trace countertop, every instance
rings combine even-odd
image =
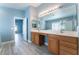
[[[62,33],[58,31],[46,30],[38,30],[40,31],[36,30],[32,30],[32,32],[36,32],[40,33],[51,34],[59,35],[66,36],[74,37],[78,37],[77,32],[75,31],[63,31],[63,33]]]

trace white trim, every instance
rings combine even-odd
[[[16,19],[25,20],[25,18],[20,17],[16,17],[16,15],[13,20],[14,20],[14,25],[12,26],[15,26],[15,21]]]
[[[2,42],[2,45],[10,43],[15,43],[15,40],[11,40],[11,41]]]
[[[48,46],[48,43],[47,42],[43,43],[47,46]]]
[[[14,19],[24,20],[26,18],[20,17],[16,17],[15,15]]]
[[[15,26],[15,20],[17,19],[21,20],[25,20],[25,18],[20,17],[16,17],[15,15],[14,20],[14,25],[12,26]]]

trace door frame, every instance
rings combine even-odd
[[[14,25],[13,23],[14,31],[13,29],[14,33],[13,31],[14,39],[15,41],[15,24],[16,18],[18,20],[19,19],[24,21],[26,18],[24,17],[20,17],[14,16]]]

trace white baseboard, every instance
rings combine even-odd
[[[11,41],[2,42],[2,45],[10,43],[15,43],[15,40],[11,40]]]
[[[48,43],[47,42],[43,43],[47,46],[48,46]]]
[[[30,43],[32,43],[32,41],[30,40],[27,41]]]

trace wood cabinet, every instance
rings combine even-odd
[[[44,36],[39,34],[38,32],[32,32],[32,42],[35,44],[39,45],[43,45],[44,43]]]
[[[49,35],[48,36],[48,50],[53,53],[56,54],[58,54],[58,40],[56,36],[54,35],[55,36],[51,35],[53,36]]]
[[[73,37],[61,36],[60,37],[61,39],[59,41],[59,54],[62,55],[77,55],[78,54],[77,43],[77,38]],[[63,38],[63,39],[62,40],[62,38]]]
[[[79,37],[77,41],[78,41],[78,56],[79,54]]]
[[[75,55],[79,54],[78,42],[78,38],[76,37],[72,37],[59,35],[51,34],[40,33],[36,32],[32,32],[32,42],[35,44],[39,45],[43,45],[44,43],[44,36],[47,35],[48,37],[48,50],[53,53],[55,54],[64,55]]]
[[[51,51],[53,53],[63,55],[77,55],[78,53],[78,46],[77,42],[78,38],[74,37],[63,36],[59,35],[48,35],[48,47],[49,51]]]
[[[75,44],[70,43],[62,41],[60,41],[60,55],[69,55],[67,54],[71,55],[76,55],[77,53],[77,45]],[[65,51],[66,53],[66,54],[64,53]]]
[[[32,32],[32,42],[38,45],[39,45],[39,34],[35,32]]]
[[[32,42],[35,43],[35,33],[31,33],[32,35]]]

